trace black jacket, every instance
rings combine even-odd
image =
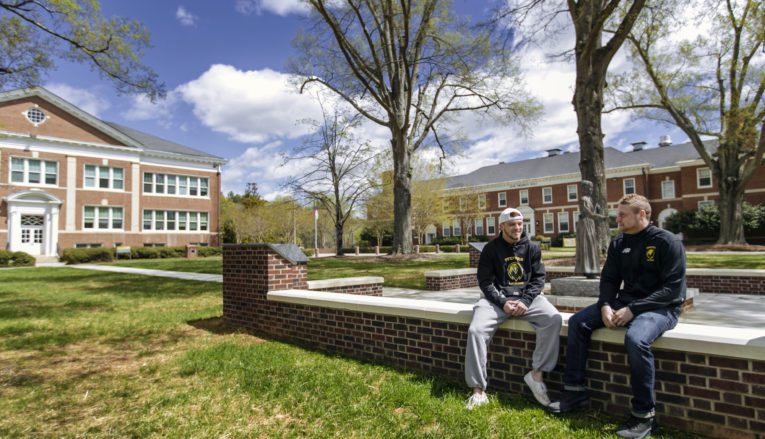
[[[627,304],[633,314],[664,307],[672,307],[678,314],[686,294],[685,270],[686,266],[684,249],[681,240],[669,231],[651,225],[635,235],[621,234],[613,238],[609,246],[607,257],[601,276],[598,305],[612,304],[615,299]],[[623,281],[624,287],[620,289]]]
[[[490,242],[483,248],[478,265],[477,274],[479,286],[485,298],[500,308],[509,300],[519,300],[529,307],[536,296],[543,291],[545,280],[545,271],[541,259],[541,251],[539,247],[531,243],[524,232],[516,243],[511,245],[503,239],[502,234]]]

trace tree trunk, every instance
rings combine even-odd
[[[580,144],[580,171],[583,180],[590,180],[593,184],[592,200],[598,212],[605,215],[605,219],[595,218],[596,232],[598,239],[598,246],[601,256],[606,254],[610,239],[608,219],[607,196],[604,157],[603,136],[601,122],[601,113],[603,106],[603,98],[604,78],[597,78],[591,70],[586,76],[577,75],[574,97],[574,105],[577,115],[578,127],[577,132]]]
[[[411,153],[403,130],[391,130],[393,135],[392,139],[394,160],[393,190],[394,194],[394,221],[393,254],[409,254],[413,253],[412,236],[411,207]]]
[[[343,241],[344,243],[343,234],[343,225],[339,222],[335,224],[336,242],[336,256],[344,256],[343,247]]]
[[[744,186],[737,181],[727,182],[724,180],[719,180],[719,186],[720,198],[718,204],[720,219],[720,230],[719,237],[717,241],[718,244],[746,244],[743,223]]]

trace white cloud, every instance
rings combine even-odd
[[[179,6],[176,11],[176,19],[184,26],[194,26],[199,18],[190,12],[183,6]]]
[[[291,14],[299,14],[303,15],[308,12],[309,6],[304,2],[300,0],[236,0],[235,9],[238,12],[246,15],[255,14],[259,15],[266,11],[280,16],[285,16]]]
[[[163,127],[170,127],[173,122],[173,116],[175,108],[178,103],[178,92],[174,90],[167,93],[165,99],[159,100],[153,103],[146,95],[135,95],[131,97],[131,105],[127,110],[121,113],[121,116],[127,120],[134,121],[153,120]]]
[[[94,116],[99,117],[102,112],[110,108],[111,104],[106,98],[102,97],[91,91],[74,87],[60,83],[54,83],[52,84],[47,84],[46,88],[53,93],[81,109]]]
[[[191,105],[196,116],[201,122],[215,131],[227,134],[232,140],[248,143],[261,143],[277,138],[296,138],[308,133],[308,127],[297,123],[298,120],[308,118],[319,119],[321,114],[319,107],[312,96],[296,92],[290,82],[290,75],[268,69],[253,71],[243,71],[227,65],[213,65],[198,78],[180,86],[176,89],[183,100]]]

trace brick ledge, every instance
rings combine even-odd
[[[424,300],[352,295],[337,293],[302,290],[281,290],[268,292],[268,300],[278,302],[398,316],[420,318],[439,321],[469,324],[472,316],[472,305]],[[679,323],[674,330],[668,332],[653,344],[658,348],[687,352],[692,352],[756,360],[765,360],[765,330],[700,325]],[[624,329],[606,331],[596,331],[591,340],[619,344],[623,344]],[[531,325],[524,321],[510,318],[501,328],[530,332],[534,331]],[[572,313],[561,313],[563,320],[561,335],[567,335],[567,323]]]

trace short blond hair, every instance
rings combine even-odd
[[[647,198],[641,195],[635,194],[629,194],[620,199],[618,205],[624,205],[629,206],[634,213],[638,214],[640,210],[645,210],[647,218],[650,218],[651,214],[651,206]]]

